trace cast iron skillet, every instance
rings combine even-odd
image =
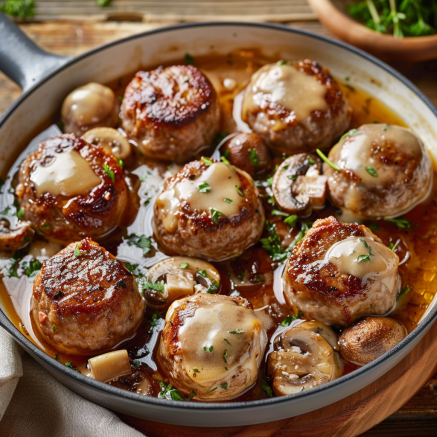
[[[235,426],[279,420],[316,410],[353,394],[383,375],[408,354],[424,335],[437,317],[436,304],[422,320],[419,326],[400,343],[384,355],[370,364],[334,381],[296,395],[248,402],[224,403],[190,403],[174,402],[140,395],[109,386],[86,377],[54,360],[29,341],[10,321],[4,313],[0,310],[0,325],[59,381],[74,391],[96,403],[121,412],[155,421],[190,426]],[[21,86],[24,92],[0,119],[0,144],[5,131],[12,137],[11,122],[17,122],[24,105],[46,84],[55,82],[67,72],[72,76],[85,60],[88,66],[96,69],[100,68],[99,56],[117,51],[117,46],[138,44],[146,50],[150,47],[143,41],[157,37],[167,37],[170,43],[181,35],[202,33],[206,34],[239,31],[249,39],[252,34],[268,38],[280,34],[286,39],[311,41],[314,46],[326,47],[341,52],[344,58],[358,59],[401,85],[427,113],[427,124],[437,125],[437,111],[429,100],[410,82],[386,64],[361,51],[346,44],[307,32],[280,25],[253,23],[205,23],[183,24],[160,29],[136,35],[102,46],[76,58],[70,59],[46,53],[29,40],[16,26],[0,13],[0,69]],[[7,150],[4,142],[0,149],[0,155],[9,159],[18,155],[19,150]],[[61,94],[60,101],[66,96]],[[14,144],[13,138],[9,141]]]

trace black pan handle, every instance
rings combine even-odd
[[[20,86],[24,91],[38,82],[49,73],[66,62],[69,58],[48,53],[41,49],[22,32],[17,25],[10,20],[2,13],[0,13],[0,70]]]

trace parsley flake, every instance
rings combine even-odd
[[[222,389],[227,390],[228,386],[229,385],[225,382],[226,383],[223,383],[220,385]]]
[[[223,355],[223,359],[226,364],[227,362],[226,358],[228,354],[227,349],[225,349]]]
[[[281,60],[277,62],[277,65],[280,66],[287,65],[287,61],[283,60]]]
[[[378,177],[378,175],[375,169],[371,166],[366,166],[366,170],[370,175],[374,177]]]
[[[122,239],[127,242],[128,246],[135,246],[143,250],[143,255],[146,255],[151,249],[151,242],[150,238],[149,238],[144,235],[138,236],[136,234],[132,234],[126,238]]]
[[[189,65],[193,65],[194,63],[194,59],[190,54],[186,53],[185,56],[185,63]]]
[[[398,299],[399,299],[406,294],[411,290],[411,287],[408,285],[407,285],[403,287],[400,292],[397,298]]]
[[[236,329],[232,331],[227,331],[231,334],[243,334],[245,331],[241,329]]]
[[[272,215],[276,215],[281,216],[288,217],[288,213],[275,209],[274,208],[271,212]]]
[[[263,379],[261,383],[261,388],[269,398],[273,396],[273,393],[272,389],[268,383]]]
[[[412,223],[408,220],[404,218],[400,217],[402,218],[384,218],[384,221],[390,222],[396,224],[399,229],[411,229],[412,227]]]
[[[211,208],[211,215],[212,221],[216,224],[218,224],[219,217],[227,217],[223,213],[213,208]]]
[[[236,190],[238,194],[242,197],[244,197],[244,193],[241,187],[236,185],[235,186]]]
[[[115,174],[113,170],[106,164],[105,165],[104,163],[103,168],[105,171],[106,176],[111,179],[112,182],[115,182]]]
[[[301,313],[299,309],[298,312],[296,316],[287,316],[280,324],[281,326],[286,327],[290,326],[291,323],[296,320],[301,318]]]
[[[180,266],[181,269],[184,269],[188,267],[188,263],[182,263]]]
[[[328,159],[328,157],[319,149],[317,149],[316,152],[323,161],[325,162],[335,170],[338,171],[342,170],[338,167],[338,166]]]
[[[213,164],[213,162],[210,158],[206,157],[202,157],[201,159],[206,166],[209,166]]]
[[[234,203],[232,199],[226,198],[224,198],[224,202],[228,203],[229,204],[233,204]]]
[[[152,290],[159,292],[163,294],[164,292],[164,283],[163,281],[159,281],[154,283],[148,280],[142,285],[143,290],[149,289]]]
[[[298,217],[296,216],[298,215],[289,215],[284,221],[284,223],[288,225],[291,229],[292,228],[296,225]]]
[[[206,193],[210,191],[211,190],[211,186],[206,182],[204,182],[199,185],[199,192],[202,193]]]
[[[253,167],[258,167],[260,163],[259,157],[257,153],[254,149],[249,149],[248,151],[250,163]]]
[[[207,278],[205,277],[207,277],[207,273],[206,270],[200,270],[196,272],[203,277]]]

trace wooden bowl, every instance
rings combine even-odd
[[[347,6],[353,2],[353,0],[308,0],[310,5],[321,21],[330,31],[341,39],[379,57],[385,60],[414,62],[427,60],[437,58],[437,35],[418,37],[414,37],[396,38],[390,35],[381,34],[366,27],[350,18],[347,12]]]

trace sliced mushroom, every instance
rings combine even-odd
[[[113,127],[118,123],[119,101],[117,97],[111,89],[101,84],[93,82],[73,90],[64,100],[61,111],[62,119],[65,125],[65,132],[69,133],[73,133],[78,137],[88,130],[97,127]]]
[[[18,222],[16,229],[10,229],[10,223],[6,220],[0,220],[0,250],[5,251],[14,251],[20,249],[24,247],[31,242],[35,232],[34,231],[30,222],[25,221],[21,222]]]
[[[218,292],[220,285],[220,276],[216,268],[211,264],[205,261],[199,259],[187,257],[173,257],[164,260],[155,265],[148,271],[147,280],[152,284],[163,283],[163,290],[159,287],[147,286],[144,290],[144,294],[147,304],[153,308],[164,308],[169,305],[175,300],[197,293],[207,293],[214,294]]]
[[[346,328],[342,333],[339,340],[341,355],[347,360],[355,364],[362,366],[371,362],[384,354],[406,337],[407,333],[406,329],[403,324],[391,318],[385,317],[366,317]]]
[[[288,158],[282,163],[274,175],[272,187],[275,200],[282,209],[290,213],[302,215],[309,215],[313,209],[321,209],[325,206],[327,180],[326,176],[322,175],[322,161],[316,155],[303,153]]]
[[[111,128],[103,127],[100,127],[89,130],[82,136],[82,139],[92,144],[100,146],[106,150],[114,154],[114,156],[120,159],[125,160],[131,153],[131,147],[126,137],[124,137],[118,130]]]
[[[337,336],[331,328],[320,322],[310,321],[300,323],[284,331],[275,340],[275,344],[278,349],[270,354],[268,358],[268,372],[273,379],[273,389],[278,396],[295,394],[300,392],[331,381],[342,375],[343,366],[338,354],[333,350],[337,348]]]

